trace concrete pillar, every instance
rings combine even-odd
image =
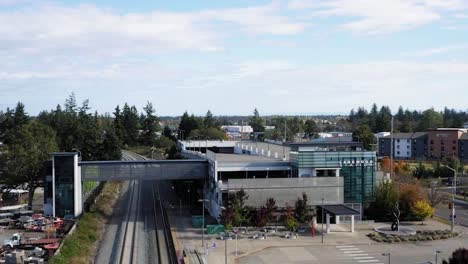
[[[330,233],[330,228],[331,230],[330,225],[330,215],[328,214],[326,214],[326,232],[327,234]]]
[[[354,217],[356,216],[352,215],[351,218],[351,232],[354,233],[355,226]]]
[[[261,149],[261,154],[263,157],[264,153],[264,149]]]
[[[271,154],[270,150],[268,150],[267,155],[269,158]]]
[[[255,153],[258,154],[258,148],[255,148]]]
[[[336,177],[340,177],[340,169],[336,169]]]
[[[337,225],[340,224],[340,216],[335,216],[336,220],[336,223]]]

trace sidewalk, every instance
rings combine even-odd
[[[356,224],[354,233],[349,232],[349,227],[347,224],[339,225],[332,225],[332,233],[324,235],[324,242],[322,245],[321,229],[321,225],[316,226],[316,236],[312,237],[310,228],[303,233],[299,233],[298,239],[287,239],[280,236],[285,232],[280,232],[273,234],[268,234],[267,240],[262,240],[249,238],[244,235],[239,235],[239,240],[228,240],[227,245],[228,263],[237,263],[237,259],[268,248],[291,248],[317,246],[364,245],[377,244],[369,239],[366,235],[372,232],[375,227],[389,225],[389,223],[366,223],[364,224]],[[197,256],[193,253],[196,249],[205,260],[205,263],[225,263],[225,241],[217,238],[218,235],[205,235],[205,244],[208,248],[207,252],[207,256],[202,256],[204,251],[201,245],[201,228],[191,228],[191,217],[186,210],[182,210],[182,216],[178,210],[172,210],[169,214],[174,232],[176,235],[175,242],[181,249],[185,250],[189,263],[199,263]],[[419,222],[405,223],[401,224],[405,226],[410,226],[416,230],[443,230],[451,228],[442,223],[432,220],[427,220],[423,226]],[[457,227],[457,232],[465,232],[465,228]],[[236,244],[237,246],[237,258],[236,255]]]

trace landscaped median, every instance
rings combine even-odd
[[[52,257],[49,263],[58,264],[64,263],[68,264],[73,263],[92,263],[93,261],[98,242],[102,236],[106,220],[111,216],[114,205],[117,200],[122,184],[121,182],[106,182],[101,192],[96,199],[96,203],[90,206],[89,212],[85,212],[77,221],[76,225],[76,229],[72,234],[68,235],[62,244],[58,253]]]
[[[416,231],[416,234],[412,235],[393,235],[377,233],[371,233],[367,235],[370,239],[377,242],[394,243],[406,242],[427,241],[445,239],[456,237],[458,233],[447,230],[438,230],[432,231],[426,230],[424,231]]]

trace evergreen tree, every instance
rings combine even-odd
[[[430,108],[422,113],[422,118],[419,124],[418,129],[420,131],[424,131],[431,128],[438,128],[442,126],[443,124],[443,116],[432,108]]]
[[[382,106],[378,114],[376,122],[376,130],[373,130],[373,132],[377,132],[390,131],[391,129],[391,124],[392,114],[390,108],[387,106]]]
[[[264,132],[265,130],[265,123],[263,119],[261,118],[259,113],[257,109],[255,107],[253,114],[254,115],[249,118],[249,124],[252,128],[254,132]]]
[[[155,111],[152,104],[149,101],[146,106],[144,108],[145,113],[143,116],[142,125],[142,130],[141,143],[144,145],[149,146],[153,146],[155,142],[156,138],[156,132],[160,131],[159,118],[155,115]]]
[[[134,146],[137,145],[138,141],[140,125],[140,121],[139,117],[138,112],[135,106],[131,106],[131,108],[126,102],[122,110],[122,123],[124,130],[124,136],[122,140],[123,144],[130,146]]]
[[[110,130],[105,132],[103,141],[102,142],[99,146],[100,150],[99,155],[99,159],[102,160],[120,160],[121,158],[121,152],[122,152],[120,147],[118,138],[113,130]]]
[[[316,138],[318,137],[319,129],[316,123],[313,119],[307,119],[304,125],[304,131],[306,134],[308,138]]]
[[[115,132],[116,137],[120,140],[123,140],[125,137],[125,129],[123,123],[123,117],[119,106],[117,106],[114,111],[113,128]]]
[[[372,106],[371,110],[369,114],[368,126],[370,127],[372,131],[376,131],[378,130],[377,125],[378,116],[379,116],[378,108],[377,104],[374,103]]]
[[[181,120],[179,124],[179,130],[182,134],[182,139],[185,139],[191,136],[191,133],[193,130],[200,129],[203,122],[203,121],[193,115],[193,114],[189,116],[187,112],[184,112],[184,113],[181,118]]]
[[[203,121],[204,127],[207,128],[217,127],[216,122],[216,121],[213,116],[213,115],[210,110],[208,110],[205,117]]]
[[[18,102],[14,111],[13,121],[14,123],[14,127],[18,128],[25,124],[29,121],[29,117],[25,111],[25,107],[23,103],[19,102]]]

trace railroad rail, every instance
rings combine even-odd
[[[178,263],[175,250],[167,214],[160,196],[159,185],[157,182],[153,182],[151,188],[155,227],[157,259],[158,263],[165,264],[167,263],[172,264]],[[127,214],[123,230],[123,238],[120,247],[120,254],[118,260],[119,264],[124,264],[139,263],[136,255],[136,248],[138,241],[137,222],[140,209],[140,195],[142,191],[142,185],[140,181],[130,181],[130,200],[128,205]],[[122,159],[127,161],[142,160],[150,160],[142,155],[127,151],[122,151]]]

